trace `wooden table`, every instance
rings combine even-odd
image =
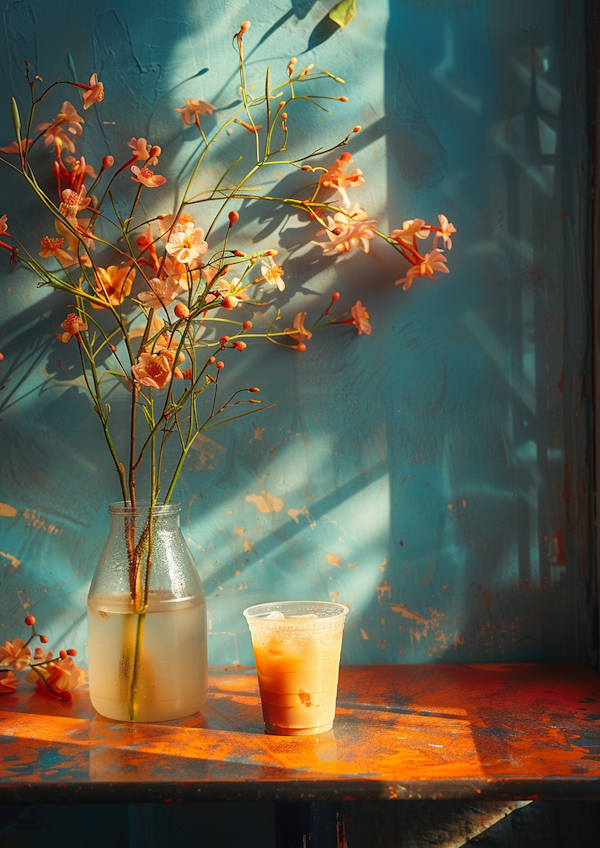
[[[64,703],[43,694],[23,692],[0,699],[2,758],[0,769],[0,803],[202,800],[258,800],[328,802],[374,799],[600,799],[600,677],[586,666],[571,664],[428,665],[342,667],[335,729],[318,737],[277,737],[264,735],[255,671],[251,668],[211,669],[208,705],[202,713],[178,721],[155,724],[116,723],[95,715],[84,689],[74,692],[73,703]]]

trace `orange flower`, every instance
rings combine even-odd
[[[41,123],[37,125],[36,130],[44,130],[45,145],[50,146],[54,144],[60,147],[65,146],[71,153],[75,153],[75,147],[70,137],[65,134],[65,127],[72,135],[81,135],[82,131],[81,124],[86,121],[78,115],[76,110],[69,101],[64,101],[62,108],[52,123]]]
[[[165,177],[160,175],[155,175],[151,169],[147,167],[140,168],[136,165],[132,165],[131,170],[134,175],[131,179],[140,183],[147,187],[157,187],[164,184],[167,181]]]
[[[65,242],[65,238],[60,238],[45,236],[40,241],[42,248],[38,255],[47,258],[54,257],[60,262],[63,267],[67,267],[74,264],[76,260],[69,252],[63,249]]]
[[[311,338],[313,334],[304,327],[304,321],[306,317],[306,312],[300,312],[294,317],[293,328],[287,328],[283,331],[289,334],[291,338],[300,342]]]
[[[157,158],[161,152],[161,148],[158,146],[151,146],[144,137],[136,138],[132,137],[128,144],[129,148],[130,147],[140,160],[148,160],[153,157],[155,160],[152,164],[156,164]]]
[[[98,81],[97,73],[94,73],[90,79],[90,88],[83,94],[84,106],[84,110],[86,110],[95,103],[103,100],[104,96],[104,91],[103,84]]]
[[[166,245],[166,250],[175,260],[183,265],[187,265],[205,255],[208,249],[208,245],[204,238],[204,231],[200,228],[195,228],[193,221],[181,227],[177,224]]]
[[[10,154],[14,154],[19,155],[19,146],[17,141],[13,140],[9,146],[4,147],[0,147],[0,151]],[[33,139],[23,139],[21,142],[21,150],[24,154],[33,143]]]
[[[62,200],[59,206],[59,212],[74,226],[76,226],[76,218],[79,211],[86,209],[92,202],[92,197],[86,197],[86,190],[83,185],[78,192],[68,189],[63,190],[62,195]]]
[[[164,280],[154,278],[149,281],[151,291],[147,291],[141,292],[138,296],[139,300],[143,302],[146,307],[156,309],[165,307],[173,301],[176,297],[184,292],[187,288],[182,287],[178,278],[170,277]]]
[[[6,641],[3,647],[0,644],[0,665],[7,666],[19,672],[29,664],[31,654],[29,648],[25,646],[24,640],[19,638],[12,642]]]
[[[133,366],[132,371],[135,378],[139,384],[160,390],[164,388],[171,381],[175,354],[171,350],[165,349],[156,354],[141,353],[137,365]]]
[[[182,122],[187,126],[191,126],[196,123],[196,115],[201,114],[207,114],[212,115],[212,112],[215,111],[216,107],[208,102],[193,98],[191,99],[186,99],[186,103],[185,107],[179,108],[175,108],[174,111],[181,113]]]
[[[271,285],[275,285],[282,292],[285,288],[285,284],[282,278],[283,278],[284,272],[282,268],[276,264],[271,256],[268,256],[261,266],[262,277],[255,281],[264,280]]]
[[[5,213],[0,219],[0,234],[2,234],[7,233],[8,229],[7,220],[7,216]]]
[[[346,175],[346,170],[353,157],[347,152],[343,152],[340,158],[335,160],[326,173],[321,175],[319,184],[326,188],[336,188],[342,197],[344,205],[351,206],[346,191],[346,186],[351,186],[355,187],[365,182],[361,169],[357,169]]]
[[[56,338],[64,343],[68,343],[73,336],[77,336],[82,331],[88,330],[88,324],[82,321],[77,314],[71,313],[67,317],[60,325],[63,330],[63,334],[55,334]]]
[[[412,244],[413,237],[424,239],[428,238],[430,232],[430,228],[426,226],[425,219],[418,219],[404,221],[401,229],[396,229],[391,232],[390,237],[400,244],[401,240]]]
[[[323,254],[331,253],[335,251],[339,253],[349,252],[356,247],[360,247],[363,252],[368,253],[370,248],[370,240],[374,238],[373,227],[377,225],[377,220],[364,220],[361,215],[354,220],[347,217],[342,213],[336,213],[335,217],[327,216],[328,228],[317,233],[317,235],[326,234],[330,242],[323,242],[313,241],[312,243],[323,248]],[[367,214],[359,207],[361,213]]]
[[[96,280],[95,291],[98,296],[109,303],[114,306],[119,306],[125,299],[130,294],[136,272],[132,266],[126,266],[119,268],[115,265],[111,265],[105,269],[100,267],[96,269]],[[93,303],[94,308],[101,309],[105,307]]]
[[[428,276],[437,279],[434,275],[434,271],[449,273],[449,271],[445,264],[447,261],[440,250],[434,249],[431,253],[427,254],[423,257],[420,257],[421,261],[417,261],[408,271],[405,277],[396,281],[395,285],[403,284],[403,289],[408,291],[415,279],[421,276]]]
[[[0,695],[7,694],[14,694],[15,691],[19,682],[17,677],[11,670],[6,673],[0,674]]]
[[[434,247],[436,247],[439,236],[441,236],[444,243],[444,247],[450,250],[452,246],[451,234],[456,232],[456,228],[448,220],[446,216],[439,214],[438,218],[440,225],[440,231],[435,233],[434,242]]]
[[[48,661],[46,665],[38,666],[36,670],[31,670],[25,679],[29,682],[34,683],[39,687],[44,687],[44,680],[54,690],[59,692],[72,690],[84,682],[84,672],[78,667],[70,656],[63,660],[52,661],[52,655],[50,651],[46,657]]]
[[[371,330],[371,325],[369,321],[369,316],[368,314],[362,305],[361,301],[357,301],[355,305],[351,307],[351,312],[353,319],[353,323],[357,326],[358,335],[364,333],[370,336]]]

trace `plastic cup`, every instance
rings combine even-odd
[[[305,601],[283,601],[252,606],[244,611],[251,633],[260,691],[265,730],[269,734],[296,736],[313,735],[330,730],[334,720],[343,630],[348,607],[337,603]]]

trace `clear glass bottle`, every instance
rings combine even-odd
[[[193,558],[181,532],[179,522],[180,504],[154,505],[138,503],[136,509],[120,504],[109,505],[110,532],[94,574],[88,597],[89,688],[92,705],[102,716],[122,721],[165,721],[193,714],[204,706],[208,686],[206,598]]]

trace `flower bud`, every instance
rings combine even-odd
[[[283,121],[287,120],[288,114],[287,116],[287,112],[282,112],[282,114],[281,116]]]
[[[108,344],[109,348],[113,353],[116,352],[116,346],[111,343]]]
[[[352,158],[351,154],[347,151],[344,151],[341,155],[340,160],[343,162],[349,162]]]
[[[176,316],[181,319],[189,319],[190,313],[188,307],[180,302],[176,304],[174,311]]]
[[[221,337],[219,341],[222,347],[223,347],[230,341],[230,337],[226,335],[225,335]]]
[[[338,99],[339,101],[344,102],[348,102],[348,97],[344,96],[340,96]]]
[[[34,649],[34,659],[38,660],[44,658],[44,652],[42,648],[38,647]]]
[[[261,391],[260,390],[258,387],[253,387],[249,388],[249,391],[253,393],[257,393]]]
[[[1,352],[0,354],[0,360],[1,362],[4,358],[4,356]]]
[[[236,250],[233,255],[237,257],[240,257],[245,258],[246,256],[246,254],[241,251],[237,250]]]
[[[60,650],[59,654],[61,659],[63,659],[63,660],[67,658],[67,652],[64,650]]]
[[[311,166],[309,165],[305,165],[301,167],[301,170],[306,171],[311,171],[313,170]]]
[[[229,221],[229,226],[232,227],[239,219],[239,214],[237,211],[233,210],[231,211],[230,211],[228,215]]]
[[[303,352],[306,351],[306,346],[303,342],[299,342],[295,347],[299,352]]]
[[[268,249],[270,250],[266,250],[263,255],[266,256],[275,256],[278,254],[278,250],[274,249]]]
[[[286,105],[286,102],[284,101],[280,101],[279,105],[279,109],[283,109]]]
[[[243,22],[242,22],[239,33],[239,35],[243,35],[244,34],[248,31],[251,26],[251,22],[247,20]]]
[[[68,649],[66,653],[67,653],[68,656],[73,656],[71,657],[77,656],[77,650],[75,649]]]
[[[215,363],[215,356],[211,356],[208,361],[210,365]]]
[[[234,296],[230,295],[224,297],[222,301],[222,306],[226,309],[231,309],[235,308],[238,304],[238,298]]]
[[[112,167],[114,164],[114,157],[111,155],[107,155],[103,157],[102,162],[102,168],[105,169]]]
[[[220,370],[224,368],[225,366],[224,362],[222,361],[217,361],[216,364],[216,368]]]
[[[353,133],[357,133],[361,131],[362,127],[359,125],[357,126],[355,126],[352,131]]]
[[[156,145],[151,147],[150,154],[150,158],[152,158],[160,156],[161,152],[161,147]]]
[[[47,636],[44,635],[40,635],[39,638],[41,643],[45,644],[49,641]]]
[[[238,340],[236,340],[233,344],[234,348],[240,351],[243,351],[247,346],[245,342]]]
[[[192,369],[185,369],[182,371],[182,375],[183,379],[190,380],[190,382],[193,378],[193,374]]]
[[[36,623],[36,618],[32,615],[27,615],[24,621],[24,623],[28,626],[32,626]]]
[[[247,331],[252,328],[252,322],[248,320],[246,321],[244,321],[242,326],[245,331]]]
[[[60,699],[64,701],[68,702],[72,701],[72,695],[70,691],[61,691],[59,695]]]

